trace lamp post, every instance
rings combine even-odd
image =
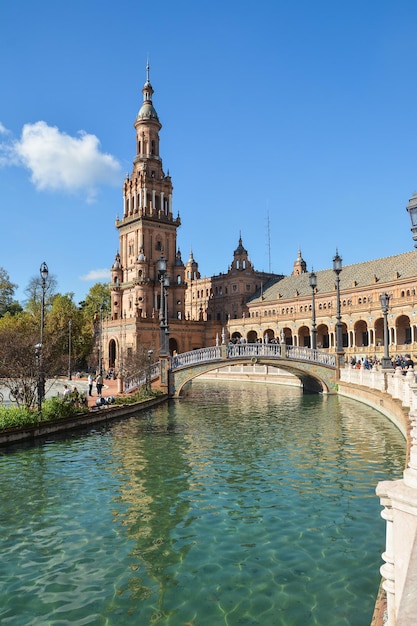
[[[160,298],[160,309],[159,313],[160,327],[160,356],[167,356],[169,352],[169,346],[168,339],[169,333],[167,299],[167,290],[169,286],[169,278],[167,272],[167,261],[163,253],[157,263],[158,277],[161,289]]]
[[[41,307],[41,318],[40,339],[40,343],[35,347],[38,366],[37,400],[38,412],[41,413],[42,407],[42,403],[45,393],[45,382],[43,368],[43,356],[44,330],[45,308],[45,303],[46,283],[49,273],[47,263],[43,262],[40,267],[41,285],[42,292]]]
[[[406,208],[409,214],[411,222],[411,230],[413,234],[413,239],[415,243],[414,245],[417,249],[417,191],[409,201],[409,203]]]
[[[338,251],[336,248],[336,254],[333,260],[333,269],[336,275],[336,284],[337,304],[336,321],[336,353],[341,356],[344,352],[343,347],[342,325],[341,318],[340,288],[340,274],[342,270],[342,259],[338,253]]]
[[[316,322],[315,299],[315,290],[317,286],[317,277],[313,270],[312,271],[309,276],[309,283],[312,290],[312,322],[311,341],[311,345],[312,349],[317,350],[317,333]]]
[[[390,296],[386,293],[382,293],[380,296],[380,301],[383,314],[384,322],[384,355],[381,361],[382,369],[392,369],[392,364],[391,359],[389,355],[389,348],[388,325],[388,313]]]
[[[149,394],[151,390],[151,357],[153,353],[153,350],[148,350],[147,356],[148,356],[147,370],[146,373],[146,389]]]
[[[71,338],[72,330],[72,320],[70,319],[68,323],[69,332],[68,349],[68,380],[72,380],[72,370],[71,357],[72,349],[71,344],[72,336]]]
[[[101,305],[100,308],[100,314],[99,325],[100,323],[99,332],[99,355],[98,364],[100,377],[101,376],[103,375],[102,360],[102,335],[103,313],[103,305]]]

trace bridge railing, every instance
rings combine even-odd
[[[220,360],[222,357],[221,346],[213,346],[215,347],[203,348],[183,353],[176,355],[171,358],[171,369],[173,370],[182,367],[215,360]]]
[[[124,381],[124,388],[126,392],[131,392],[147,384],[148,380],[147,376],[149,375],[150,381],[156,380],[160,374],[160,365],[159,361],[151,365],[150,370],[148,373],[144,370],[137,373],[128,377]]]
[[[332,354],[322,351],[315,350],[310,348],[293,346],[287,346],[287,358],[300,360],[307,361],[312,361],[319,364],[331,367],[336,368],[336,355]]]
[[[336,368],[336,355],[304,347],[286,346],[282,344],[267,343],[237,343],[194,350],[176,355],[171,358],[171,369],[174,370],[183,367],[211,361],[220,360],[226,356],[227,359],[254,358],[263,357],[281,359],[291,359],[317,363],[329,367]]]
[[[250,358],[264,356],[279,358],[281,355],[281,344],[275,344],[247,343],[243,344],[237,343],[239,344],[231,344],[227,346],[227,358],[238,358],[245,357]]]

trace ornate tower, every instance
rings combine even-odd
[[[303,274],[307,272],[307,265],[305,261],[302,257],[301,251],[300,248],[298,251],[298,255],[296,261],[294,262],[294,266],[293,270],[292,275],[298,275]]]
[[[146,69],[146,81],[142,90],[143,101],[134,124],[136,132],[136,154],[134,158],[132,174],[126,176],[123,188],[123,218],[116,218],[116,227],[119,232],[119,249],[112,270],[112,282],[111,286],[112,300],[112,319],[143,318],[157,318],[160,307],[161,286],[158,271],[158,262],[163,256],[166,260],[167,274],[169,278],[168,300],[167,307],[168,319],[183,319],[185,311],[185,287],[183,265],[176,248],[177,230],[181,223],[179,216],[174,219],[172,209],[172,196],[173,188],[170,173],[164,174],[160,152],[159,132],[162,127],[152,101],[154,91],[149,81],[149,64]]]

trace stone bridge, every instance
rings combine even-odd
[[[179,397],[184,386],[193,379],[203,374],[226,365],[251,364],[269,365],[289,371],[301,380],[304,391],[316,393],[330,393],[335,392],[338,378],[336,355],[304,347],[288,346],[284,344],[274,344],[247,343],[243,344],[234,344],[203,348],[169,357],[160,361],[160,381],[162,388],[166,388],[170,396]]]

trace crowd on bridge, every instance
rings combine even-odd
[[[379,369],[381,363],[379,359],[375,356],[361,358],[357,358],[354,356],[352,356],[349,363],[352,368],[359,369],[363,368],[367,370],[375,369]],[[404,355],[397,355],[391,358],[392,369],[400,368],[404,374],[410,369],[414,369],[414,362],[409,353]],[[414,356],[416,359],[417,357],[415,354]]]

